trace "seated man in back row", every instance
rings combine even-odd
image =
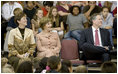
[[[108,61],[109,59],[109,50],[111,50],[111,45],[109,33],[106,29],[102,29],[99,27],[103,24],[102,23],[101,15],[96,13],[91,16],[92,27],[89,28],[84,30],[83,31],[81,34],[80,42],[79,45],[80,43],[80,48],[83,52],[86,58],[86,59],[95,60],[101,59],[103,61],[101,62]]]

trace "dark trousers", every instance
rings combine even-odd
[[[117,18],[115,18],[113,22],[114,34],[117,39]]]
[[[102,60],[104,63],[104,61],[108,61],[109,59],[109,54],[108,50],[107,52],[105,48],[97,46],[95,46],[91,44],[85,43],[82,47],[83,52],[86,58],[86,59],[93,60]]]

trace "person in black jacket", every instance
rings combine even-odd
[[[22,11],[27,15],[28,18],[29,16],[30,20],[32,19],[36,11],[36,8],[34,6],[34,2],[32,1],[26,1],[26,3],[27,7]]]
[[[82,31],[80,40],[79,45],[80,43],[80,48],[83,52],[87,60],[88,59],[102,59],[103,63],[104,61],[108,61],[109,59],[109,52],[111,49],[111,44],[109,36],[109,32],[105,29],[101,29],[100,27],[102,24],[102,22],[100,14],[96,13],[97,14],[93,14],[92,18],[91,16],[92,25],[93,23],[92,27],[89,28]]]

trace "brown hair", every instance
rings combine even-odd
[[[14,12],[14,16],[18,15],[19,13],[23,12],[22,9],[18,8],[14,9],[14,10],[13,14]]]
[[[109,11],[111,11],[111,9],[112,3],[108,1],[105,1],[104,3],[104,7],[105,6],[109,8]]]
[[[67,66],[67,67],[71,67],[72,65],[71,61],[69,60],[64,60],[61,62]]]
[[[50,17],[52,24],[53,22],[53,17],[52,13],[53,9],[56,9],[58,11],[56,7],[52,7],[49,13],[49,19]],[[59,17],[58,12],[55,18],[56,18],[56,26],[59,26]]]
[[[91,2],[91,1],[88,1],[88,3]],[[96,3],[96,1],[94,1]],[[93,1],[92,1],[93,2]]]
[[[26,57],[25,58],[21,58],[19,61],[18,65],[20,65],[22,62],[27,61],[31,61],[31,59]]]
[[[19,25],[17,21],[20,21],[22,17],[26,16],[26,14],[22,12],[20,13],[19,14],[15,16],[14,21],[17,25]]]
[[[102,12],[103,10],[103,9],[107,8],[109,12],[110,12],[109,8],[107,6],[103,6],[105,7],[102,7]]]
[[[42,17],[44,18],[41,18],[40,22],[40,26],[44,31],[44,26],[49,22],[51,22],[51,20],[47,17]]]
[[[50,72],[52,70],[57,69],[59,64],[60,64],[61,61],[59,57],[55,56],[52,56],[48,58],[47,62],[47,66],[49,66],[51,70],[50,70],[46,72]]]
[[[101,66],[101,72],[104,73],[116,73],[117,72],[117,68],[116,64],[110,61],[106,61],[108,62],[104,62]]]
[[[88,73],[87,67],[83,65],[81,65],[77,67],[75,71],[77,73]]]
[[[33,17],[34,20],[37,20],[37,15],[36,15],[40,9],[41,10],[43,9],[39,8],[37,9],[36,10],[35,15]]]
[[[32,67],[33,65],[31,61],[25,61],[21,63],[18,67],[16,73],[33,73],[33,68]]]

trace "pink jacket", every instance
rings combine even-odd
[[[38,34],[37,33],[36,40],[37,48],[38,52],[37,53],[37,57],[43,58],[44,57],[49,57],[55,55],[55,56],[59,56],[59,51],[60,53],[61,46],[58,34],[54,32],[52,32],[46,33],[42,32]]]

